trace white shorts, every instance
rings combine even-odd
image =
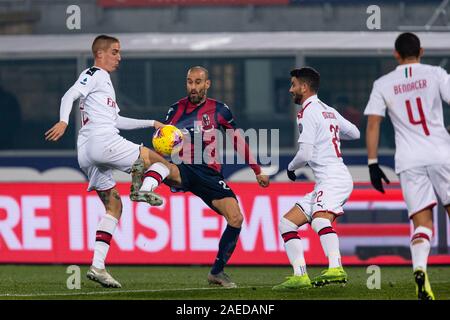
[[[116,169],[127,173],[131,173],[131,168],[134,162],[138,159],[140,152],[140,145],[131,142],[117,134],[109,135],[91,136],[82,144],[78,146],[78,160],[81,170],[87,175],[89,182],[88,191],[95,190],[107,190],[113,188],[116,184],[112,174],[112,170]]]
[[[434,207],[437,203],[436,192],[444,206],[450,204],[450,164],[443,164],[441,165],[434,165],[414,168],[403,171],[399,175],[403,196],[408,209],[408,213],[410,218],[416,213],[425,209]]]
[[[314,191],[307,194],[299,201],[295,204],[301,208],[310,223],[314,214],[320,211],[326,211],[337,216],[341,216],[344,212],[342,207],[348,199],[353,189],[353,182],[351,176],[349,175],[343,175],[341,178],[327,179],[327,181],[319,182],[314,186]]]

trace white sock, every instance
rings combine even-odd
[[[140,189],[140,191],[144,191],[149,192],[147,191],[152,191],[158,187],[160,183],[155,178],[148,176],[150,177],[145,177],[142,185]]]
[[[430,246],[430,241],[432,237],[432,230],[426,227],[420,226],[415,229],[411,239],[411,251],[413,267],[413,270],[420,268],[425,271],[427,267],[427,260],[429,255],[431,244]],[[423,241],[416,243],[413,242],[418,239],[420,239]]]
[[[287,255],[292,266],[294,271],[294,275],[302,275],[306,274],[306,263],[305,263],[303,246],[300,238],[297,233],[298,227],[294,223],[287,219],[283,217],[279,223],[279,231],[285,243],[284,244],[286,251]]]
[[[114,233],[116,227],[118,223],[117,219],[111,215],[107,213],[102,218],[98,226],[96,234],[96,239],[94,247],[94,253],[92,265],[96,268],[101,269],[105,269],[105,260],[110,246],[110,242]]]
[[[152,191],[158,187],[164,179],[168,176],[170,172],[169,168],[162,163],[160,162],[156,162],[158,163],[153,163],[146,171],[142,186],[141,185],[140,191]]]
[[[329,268],[334,268],[342,266],[341,261],[341,257],[339,247],[339,240],[337,235],[333,228],[332,229],[331,223],[328,219],[324,218],[316,218],[312,221],[311,225],[315,232],[317,232],[320,238],[321,244],[325,254],[328,258],[329,262]]]

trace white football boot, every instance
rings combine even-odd
[[[120,283],[111,276],[106,270],[107,269],[100,269],[96,268],[93,266],[91,266],[88,271],[87,274],[87,278],[93,281],[100,283],[103,287],[112,288],[120,288],[122,287]]]

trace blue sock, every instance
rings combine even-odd
[[[227,225],[227,226],[223,233],[219,243],[219,250],[214,264],[211,270],[211,274],[217,274],[223,271],[224,267],[231,256],[235,248],[240,234],[241,228],[237,228]]]

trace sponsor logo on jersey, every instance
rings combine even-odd
[[[112,98],[108,97],[107,100],[107,105],[113,108],[116,108],[116,103]]]
[[[79,82],[83,85],[86,85],[88,79],[86,78],[88,77],[85,78],[81,81]]]

